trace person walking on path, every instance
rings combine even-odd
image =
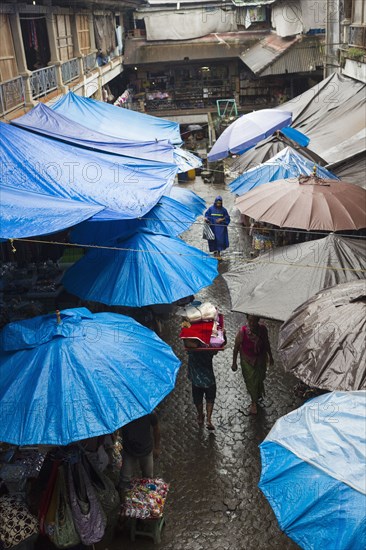
[[[257,402],[265,395],[264,386],[264,381],[266,376],[267,360],[269,358],[270,365],[273,365],[273,358],[268,336],[268,332],[266,327],[259,323],[260,318],[252,315],[247,315],[247,325],[242,326],[236,336],[233,353],[232,371],[237,371],[237,357],[239,352],[242,372],[247,390],[251,398],[251,404],[248,411],[252,414],[257,414]]]
[[[230,224],[230,217],[227,210],[223,206],[222,196],[217,196],[213,205],[209,207],[205,214],[204,221],[209,224],[216,238],[208,241],[210,252],[214,253],[218,260],[221,260],[221,252],[229,247],[228,230],[227,226]]]
[[[123,490],[128,486],[134,474],[135,469],[139,466],[142,476],[146,478],[152,478],[153,474],[154,458],[158,458],[160,451],[160,429],[157,414],[154,412],[136,419],[122,427],[121,431],[123,447],[122,456],[122,466],[120,476],[120,489]]]
[[[194,404],[197,410],[197,420],[199,425],[203,425],[205,417],[203,410],[203,399],[205,396],[206,404],[206,412],[207,416],[206,423],[206,428],[212,432],[215,428],[211,421],[216,395],[216,381],[213,369],[213,357],[219,352],[210,350],[188,351],[188,377],[192,384],[192,395]],[[225,330],[224,334],[225,345],[227,341]]]

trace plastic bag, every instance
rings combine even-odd
[[[60,466],[55,488],[57,505],[56,506],[55,519],[53,532],[49,535],[52,542],[59,548],[67,548],[75,546],[81,542],[76,530],[73,519],[66,483],[64,467]]]
[[[205,302],[197,306],[191,305],[179,309],[177,313],[192,323],[204,321],[209,320],[218,320],[218,310],[211,302]]]
[[[98,499],[94,489],[82,463],[77,461],[77,464],[68,464],[68,481],[70,501],[75,527],[80,537],[82,543],[87,546],[91,545],[100,541],[104,536],[107,520],[104,512]]]
[[[119,494],[114,485],[113,482],[90,461],[87,456],[84,456],[82,460],[85,471],[90,481],[100,503],[108,519],[116,513],[116,520],[118,515],[116,512],[120,506],[120,499]]]
[[[213,231],[208,223],[204,223],[203,228],[203,233],[202,238],[206,240],[215,240],[215,236],[213,232]]]

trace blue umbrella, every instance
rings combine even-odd
[[[263,184],[282,179],[288,179],[295,178],[301,175],[312,175],[315,166],[317,175],[322,178],[339,179],[333,173],[308,159],[291,148],[287,147],[269,160],[243,173],[229,184],[230,190],[240,196],[249,191]]]
[[[363,547],[366,539],[366,524],[365,520],[366,500],[366,481],[365,476],[366,444],[365,429],[366,391],[329,393],[308,401],[300,408],[279,419],[261,446],[262,472],[259,485],[272,507],[282,530],[302,548],[308,550],[351,550]]]
[[[72,242],[83,244],[104,244],[109,241],[123,236],[125,238],[139,230],[144,228],[156,233],[162,233],[173,236],[176,236],[185,231],[190,227],[195,220],[195,215],[188,207],[169,197],[163,196],[150,212],[141,218],[130,220],[120,220],[108,217],[108,213],[94,216],[87,222],[79,224],[72,232],[71,237]]]
[[[64,445],[90,437],[111,433],[123,425],[152,411],[156,406],[174,387],[180,362],[169,347],[153,332],[126,316],[109,313],[93,314],[84,307],[61,311],[58,321],[56,315],[46,315],[9,324],[1,331],[0,360],[1,383],[0,388],[0,440],[17,445],[39,444]]]
[[[111,246],[117,247],[121,250],[92,249],[65,273],[62,283],[67,290],[85,300],[100,302],[104,304],[137,307],[155,304],[170,304],[178,300],[196,293],[202,288],[210,285],[218,274],[217,267],[217,260],[205,253],[187,244],[181,239],[153,233],[144,230],[123,241],[119,240],[111,242]]]
[[[240,154],[253,147],[262,140],[270,136],[277,130],[290,125],[292,121],[292,113],[274,109],[264,109],[243,115],[224,130],[215,143],[208,155],[208,161],[214,161],[224,159],[231,153]]]
[[[196,216],[200,215],[204,212],[206,208],[206,204],[205,200],[189,189],[183,187],[173,186],[170,191],[169,196],[174,199],[180,202],[189,208]]]

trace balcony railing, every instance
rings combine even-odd
[[[12,110],[25,104],[24,85],[23,78],[20,76],[16,77],[16,78],[0,83],[0,114],[3,115]]]
[[[86,73],[93,70],[97,65],[96,60],[96,53],[89,53],[91,54],[87,54],[83,59],[84,71]]]
[[[52,66],[47,67],[33,71],[30,77],[30,81],[32,90],[32,95],[33,99],[38,98],[58,88],[56,68],[53,64]]]
[[[62,63],[61,67],[62,77],[63,83],[66,84],[76,79],[80,76],[80,67],[79,60],[78,58],[74,58]]]

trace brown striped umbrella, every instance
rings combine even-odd
[[[241,213],[256,220],[272,224],[280,227],[310,230],[338,231],[355,230],[366,228],[366,190],[356,185],[343,181],[320,178],[314,175],[275,181],[258,187],[236,199],[236,204]]]

